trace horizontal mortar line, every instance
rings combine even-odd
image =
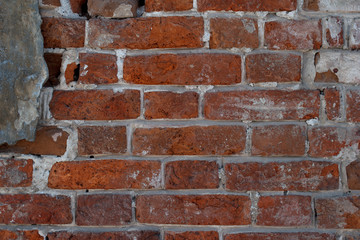
[[[275,227],[263,226],[255,225],[253,226],[248,228],[240,229],[234,228],[232,227],[224,228],[224,234],[228,234],[247,233],[300,233],[304,232],[323,233],[336,233],[341,230],[339,229],[320,229],[311,227],[309,228],[283,227],[284,226]]]
[[[45,231],[49,233],[57,231],[83,231],[94,232],[94,233],[106,231],[107,232],[113,232],[136,231],[140,231],[144,230],[149,231],[159,231],[161,226],[150,226],[143,224],[136,224],[133,223],[125,225],[107,226],[102,225],[94,226],[80,226],[76,225],[70,226],[63,226],[58,224],[50,225],[51,224],[43,225],[0,225],[0,230],[36,230]]]

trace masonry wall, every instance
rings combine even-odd
[[[50,77],[43,87],[40,102],[41,118],[35,142],[20,141],[14,146],[0,145],[0,239],[217,239],[224,240],[247,239],[360,239],[360,124],[360,2],[337,0],[259,0],[253,1],[231,0],[147,0],[141,4],[136,17],[123,19],[101,18],[109,13],[96,7],[90,7],[85,0],[43,0],[40,4],[43,20],[42,31]]]

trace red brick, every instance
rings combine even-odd
[[[340,118],[341,117],[340,112],[340,92],[336,89],[325,89],[324,94],[325,92],[326,109],[326,113],[328,120],[335,120]]]
[[[88,12],[90,16],[95,17],[99,17],[97,16],[108,18],[123,18],[136,17],[137,15],[137,10],[139,1],[137,0],[109,0],[105,1],[101,0],[88,0],[87,2]]]
[[[323,21],[326,37],[326,42],[329,48],[342,48],[344,44],[344,36],[343,27],[344,23],[343,23],[342,19],[335,17],[329,17]]]
[[[360,49],[360,19],[355,19],[353,23],[351,24],[350,29],[350,48],[354,50]]]
[[[251,54],[246,57],[246,78],[249,83],[270,82],[277,82],[281,83],[286,82],[299,82],[301,78],[301,56],[294,54],[287,54],[265,53],[260,53],[258,54]]]
[[[336,240],[336,235],[334,234],[323,233],[307,232],[285,233],[277,233],[270,232],[266,233],[241,233],[231,234],[225,235],[225,240],[268,240],[272,239],[281,240],[314,240]]]
[[[144,94],[145,116],[146,119],[165,119],[163,118],[172,119],[183,119],[198,118],[198,107],[199,95],[195,92],[176,93],[174,92],[162,92],[147,92]]]
[[[88,126],[84,127],[78,127],[78,153],[81,155],[111,154],[117,154],[126,153],[127,149],[127,140],[126,127],[122,126],[114,126],[116,127],[108,126]]]
[[[317,215],[317,226],[320,228],[327,228],[350,229],[360,229],[360,196],[350,196],[348,197],[341,197],[325,199],[315,199],[315,207]]]
[[[194,161],[187,160],[183,161],[176,161],[167,163],[165,169],[165,188],[170,189],[205,189],[218,188],[219,186],[218,166],[216,161],[208,162],[210,161]]]
[[[58,78],[61,72],[60,72],[62,60],[62,54],[52,53],[44,53],[44,58],[46,62],[49,72],[49,77],[47,81],[45,82],[43,86],[46,87],[51,87],[56,86],[60,83]]]
[[[133,153],[137,155],[229,155],[242,153],[245,147],[246,135],[246,129],[242,126],[194,126],[190,127],[166,128],[139,128],[134,131],[132,143],[133,147]]]
[[[338,155],[342,149],[349,147],[356,144],[360,144],[360,129],[356,127],[344,128],[346,127],[334,127],[328,126],[330,127],[315,127],[309,128],[308,132],[309,146],[309,155],[313,157],[330,157]]]
[[[79,225],[95,226],[100,225],[122,225],[130,223],[132,216],[132,201],[130,195],[101,194],[97,194],[95,195],[82,195],[78,196],[77,200],[76,213],[76,224]]]
[[[115,93],[111,90],[78,90],[76,91],[54,91],[52,99],[50,103],[50,110],[54,118],[60,120],[111,120],[134,119],[140,116],[140,92],[137,90],[125,90]]]
[[[253,19],[247,18],[236,19],[226,18],[212,18],[210,21],[211,36],[210,39],[210,48],[258,48],[259,45],[257,21]]]
[[[137,197],[136,204],[136,214],[137,220],[141,223],[164,224],[175,224],[198,225],[249,225],[251,222],[250,211],[251,201],[247,196],[225,195],[143,195]]]
[[[44,38],[44,48],[69,48],[84,47],[85,33],[85,20],[79,19],[52,18],[42,18],[43,23],[41,27],[42,31],[42,34]]]
[[[122,20],[114,20],[92,19],[89,23],[89,43],[90,47],[108,49],[120,49],[124,48],[135,49],[166,48],[195,48],[203,46],[202,38],[204,29],[203,19],[199,17],[183,17],[177,16],[175,17],[156,17],[130,18]]]
[[[265,23],[265,44],[269,49],[282,50],[303,50],[320,49],[322,42],[322,34],[321,25],[320,21],[306,20],[293,21],[288,20],[279,22],[274,21]]]
[[[218,232],[212,231],[189,231],[185,232],[166,232],[165,235],[165,240],[185,240],[183,239],[192,240],[217,240],[219,239],[219,235]]]
[[[243,191],[308,191],[331,190],[335,190],[339,188],[339,168],[337,164],[325,162],[300,161],[302,162],[292,162],[276,163],[278,162],[264,163],[247,162],[245,163],[229,163],[225,165],[226,183],[226,188],[230,190]]]
[[[0,240],[43,240],[44,238],[39,234],[37,230],[32,230],[22,231],[16,230],[18,231],[6,230],[0,230]]]
[[[156,84],[167,85],[227,85],[239,83],[241,82],[241,56],[232,54],[212,53],[197,53],[195,54],[169,54],[138,56],[129,56],[125,58],[124,65],[124,80],[130,83],[139,84],[148,84],[152,85]]]
[[[82,14],[83,13],[83,9],[86,7],[87,1],[88,0],[69,0],[71,8],[74,13]]]
[[[42,0],[42,4],[48,6],[56,7],[60,7],[61,5],[61,4],[60,0]]]
[[[307,90],[297,90],[293,91],[277,90],[256,90],[248,91],[243,91],[211,92],[205,94],[204,101],[204,108],[205,118],[215,120],[250,120],[254,121],[261,120],[303,120],[312,119],[318,117],[320,105],[319,91]]]
[[[299,196],[293,195],[291,196],[260,196],[258,203],[258,208],[257,225],[264,226],[304,226],[309,226],[311,223],[311,217],[312,213],[311,206],[311,197],[307,196]]]
[[[349,90],[347,93],[346,98],[347,105],[346,112],[347,120],[350,122],[360,122],[360,107],[359,109],[360,101],[360,91],[353,90]]]
[[[94,240],[103,239],[126,240],[135,240],[133,239],[142,240],[160,240],[160,233],[155,231],[134,231],[126,230],[128,231],[110,232],[64,232],[66,231],[55,232],[49,233],[48,236],[49,240],[62,240],[66,239],[83,240]]]
[[[254,0],[250,1],[242,0],[198,0],[198,11],[207,11],[211,10],[220,11],[251,11],[249,12],[258,11],[267,11],[271,12],[284,11],[289,11],[296,10],[297,0]]]
[[[80,69],[79,82],[86,84],[109,84],[118,82],[117,73],[118,72],[116,60],[117,60],[115,55],[106,54],[90,53],[79,53],[80,65]]]
[[[58,162],[54,164],[50,172],[48,183],[49,188],[64,189],[145,189],[159,188],[161,183],[161,178],[160,174],[161,168],[161,163],[157,161],[143,161],[121,160],[92,160],[90,161],[80,161]]]
[[[182,11],[191,10],[193,7],[193,0],[179,0],[175,1],[171,0],[147,0],[145,5],[145,9],[147,12],[160,11]]]
[[[356,190],[360,190],[360,161],[355,161],[351,163],[346,167],[347,179],[347,181],[349,189]]]
[[[74,62],[67,64],[64,75],[65,76],[65,80],[67,84],[68,84],[73,81],[77,81],[78,76],[76,76],[76,72],[79,71],[80,66]]]
[[[30,159],[26,160],[22,160],[8,159],[6,160],[0,160],[0,187],[24,187],[31,186],[32,182],[33,164],[33,160]]]
[[[305,153],[306,131],[305,126],[291,125],[266,125],[264,126],[257,126],[253,127],[252,136],[252,146],[251,153],[252,155],[269,156],[303,156]]]
[[[69,134],[61,129],[54,127],[39,127],[36,132],[35,141],[31,142],[31,141],[22,140],[18,141],[15,145],[10,145],[4,144],[0,146],[0,152],[12,152],[25,154],[42,155],[55,155],[60,156],[64,154],[66,150],[67,145],[67,141]]]
[[[62,195],[52,196],[44,194],[16,194],[14,195],[0,195],[0,223],[5,224],[70,224],[72,221],[71,207],[70,198]]]

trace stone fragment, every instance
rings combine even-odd
[[[138,0],[105,0],[107,1],[101,0],[88,0],[88,12],[91,16],[95,17],[98,16],[108,18],[123,18],[136,17],[137,15]]]

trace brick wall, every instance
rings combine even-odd
[[[40,102],[41,119],[35,142],[20,141],[14,146],[0,145],[0,239],[166,239],[217,239],[224,240],[247,239],[343,239],[360,239],[360,131],[360,1],[328,0],[146,0],[139,9],[127,8],[127,19],[116,19],[123,13],[118,0],[41,0],[40,4],[43,21],[42,27],[50,76],[42,91]],[[132,0],[125,3],[136,8]]]

